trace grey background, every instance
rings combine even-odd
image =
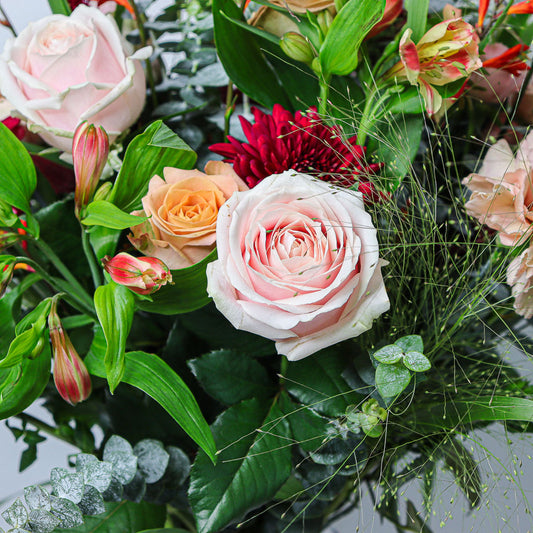
[[[465,498],[455,484],[450,471],[440,471],[434,496],[435,504],[430,524],[434,532],[453,533],[473,532],[488,533],[502,532],[533,533],[533,519],[528,512],[533,496],[533,443],[531,435],[507,435],[501,425],[495,424],[486,431],[473,433],[465,443],[479,461],[485,489],[483,502],[478,510],[470,512]],[[25,447],[23,443],[16,441],[4,423],[0,423],[0,512],[18,496],[25,486],[49,480],[50,469],[56,466],[66,467],[68,454],[76,453],[76,449],[54,438],[50,438],[38,447],[38,461],[22,473],[17,472],[20,456]],[[330,529],[328,533],[395,533],[396,529],[389,523],[381,523],[379,516],[374,510],[374,504],[367,489],[363,488],[361,508],[340,520]],[[7,13],[17,31],[21,31],[27,23],[45,16],[49,11],[47,0],[0,0],[0,4]],[[420,511],[421,486],[419,481],[414,481],[408,487],[407,491],[399,496],[401,504],[401,520],[405,522],[405,503],[408,499],[416,503]],[[532,377],[532,365],[528,356],[512,350],[509,356],[514,364],[519,366],[524,376]],[[51,421],[48,412],[37,404],[27,411],[47,422]],[[6,28],[0,26],[0,49],[11,34]],[[7,527],[1,516],[0,527]],[[13,425],[17,425],[17,420],[12,420]]]

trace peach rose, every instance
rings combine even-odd
[[[179,269],[188,267],[202,260],[214,249],[216,242],[216,226],[219,209],[234,192],[248,190],[247,186],[228,164],[218,161],[209,161],[205,168],[205,174],[197,170],[184,170],[168,167],[164,169],[164,179],[156,175],[150,180],[148,193],[142,200],[143,210],[131,214],[150,217],[147,221],[132,228],[132,233],[129,237],[130,242],[145,255],[155,257],[162,261],[171,269]]]
[[[133,54],[132,47],[123,39],[117,26],[112,18],[105,15],[97,8],[79,5],[69,17],[62,15],[51,15],[31,24],[21,32],[19,36],[7,42],[0,60],[0,91],[13,107],[18,116],[25,119],[30,130],[38,134],[49,144],[67,152],[71,151],[73,133],[77,125],[84,120],[104,127],[112,140],[136,121],[144,105],[146,88],[144,74],[140,60],[149,57],[152,48],[146,47]]]
[[[528,319],[533,318],[533,247],[530,245],[523,253],[512,261],[509,266],[507,272],[507,282],[512,288],[512,294],[515,299],[514,304],[515,311],[520,315]]]
[[[354,338],[372,327],[373,320],[389,309],[389,303],[382,276],[377,231],[365,210],[361,193],[335,187],[307,175],[291,170],[265,178],[250,191],[235,194],[221,209],[217,230],[217,260],[207,265],[208,291],[218,309],[235,327],[276,341],[276,350],[291,360],[298,360],[343,340]]]
[[[474,173],[466,177],[463,182],[472,192],[471,197],[465,205],[467,213],[498,232],[501,243],[508,246],[512,246],[530,235],[532,229],[533,215],[533,196],[532,177],[533,155],[533,131],[520,144],[516,156],[514,156],[507,141],[500,140],[489,148],[478,175]]]

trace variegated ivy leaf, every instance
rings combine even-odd
[[[54,531],[58,527],[60,523],[59,519],[49,512],[43,509],[32,509],[30,513],[29,520],[29,525],[33,533],[50,533]]]
[[[105,507],[103,498],[100,492],[93,486],[87,485],[83,496],[81,500],[78,505],[81,512],[85,515],[92,516],[104,513],[105,511]]]
[[[2,516],[7,523],[16,528],[20,528],[26,525],[28,520],[28,513],[25,507],[20,499],[17,499],[11,506],[2,513]]]
[[[133,449],[133,453],[138,457],[138,469],[145,479],[146,483],[154,483],[163,477],[169,462],[169,455],[165,450],[161,442],[153,439],[144,439],[137,443]]]
[[[51,496],[51,512],[59,521],[59,528],[69,528],[78,526],[83,524],[83,519],[82,514],[77,505],[68,499]]]
[[[117,479],[113,477],[109,486],[102,494],[104,501],[111,502],[119,502],[123,500],[123,486],[121,482]]]
[[[108,487],[111,482],[112,477],[113,465],[110,463],[100,461],[93,456],[88,454],[79,454],[77,457],[76,468],[77,472],[82,474],[85,485],[90,485],[97,489],[100,492],[104,492]],[[90,457],[94,458],[94,460],[88,458]]]
[[[124,485],[132,481],[137,471],[137,456],[133,454],[133,449],[127,440],[115,435],[109,439],[104,448],[103,458],[104,462],[111,463],[113,467],[112,475]]]
[[[84,485],[83,476],[79,473],[69,473],[65,468],[53,468],[50,477],[53,489],[53,493],[58,497],[67,499],[77,504],[82,498],[84,491]]]
[[[124,491],[124,498],[128,500],[132,501],[136,503],[140,503],[145,495],[146,489],[146,482],[144,478],[140,472],[137,472],[132,481],[123,487]]]
[[[26,487],[24,490],[25,499],[27,504],[30,509],[42,509],[48,511],[50,510],[50,496],[48,492],[40,486],[36,485],[32,485],[34,486]]]

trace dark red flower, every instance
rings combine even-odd
[[[71,10],[73,10],[81,4],[87,5],[91,4],[90,0],[68,0]],[[130,3],[126,0],[114,0],[118,5],[122,5],[124,7],[133,15],[134,13],[133,9]],[[97,0],[97,5],[99,6],[109,0]]]
[[[228,143],[220,143],[209,146],[210,150],[224,157],[226,162],[232,163],[236,173],[252,187],[268,176],[291,169],[312,175],[322,180],[349,188],[359,181],[359,189],[367,198],[373,200],[379,197],[368,178],[381,168],[381,164],[367,164],[365,160],[365,148],[357,145],[355,135],[344,141],[341,130],[337,127],[326,125],[321,119],[314,106],[304,113],[297,111],[294,115],[277,104],[273,108],[272,114],[268,115],[256,108],[252,109],[255,120],[255,125],[240,116],[241,125],[248,142],[241,142],[228,135]]]
[[[26,129],[20,124],[21,120],[13,117],[8,117],[1,121],[8,129],[12,131],[19,140],[23,139],[26,133]]]

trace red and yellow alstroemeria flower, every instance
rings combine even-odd
[[[401,38],[399,47],[400,61],[385,74],[385,79],[405,77],[413,85],[418,85],[425,103],[428,114],[432,115],[438,111],[442,104],[442,98],[435,86],[443,86],[469,76],[472,72],[482,67],[478,48],[479,38],[473,27],[460,18],[443,21],[430,29],[420,40],[416,45],[411,38],[412,29],[407,29]]]

